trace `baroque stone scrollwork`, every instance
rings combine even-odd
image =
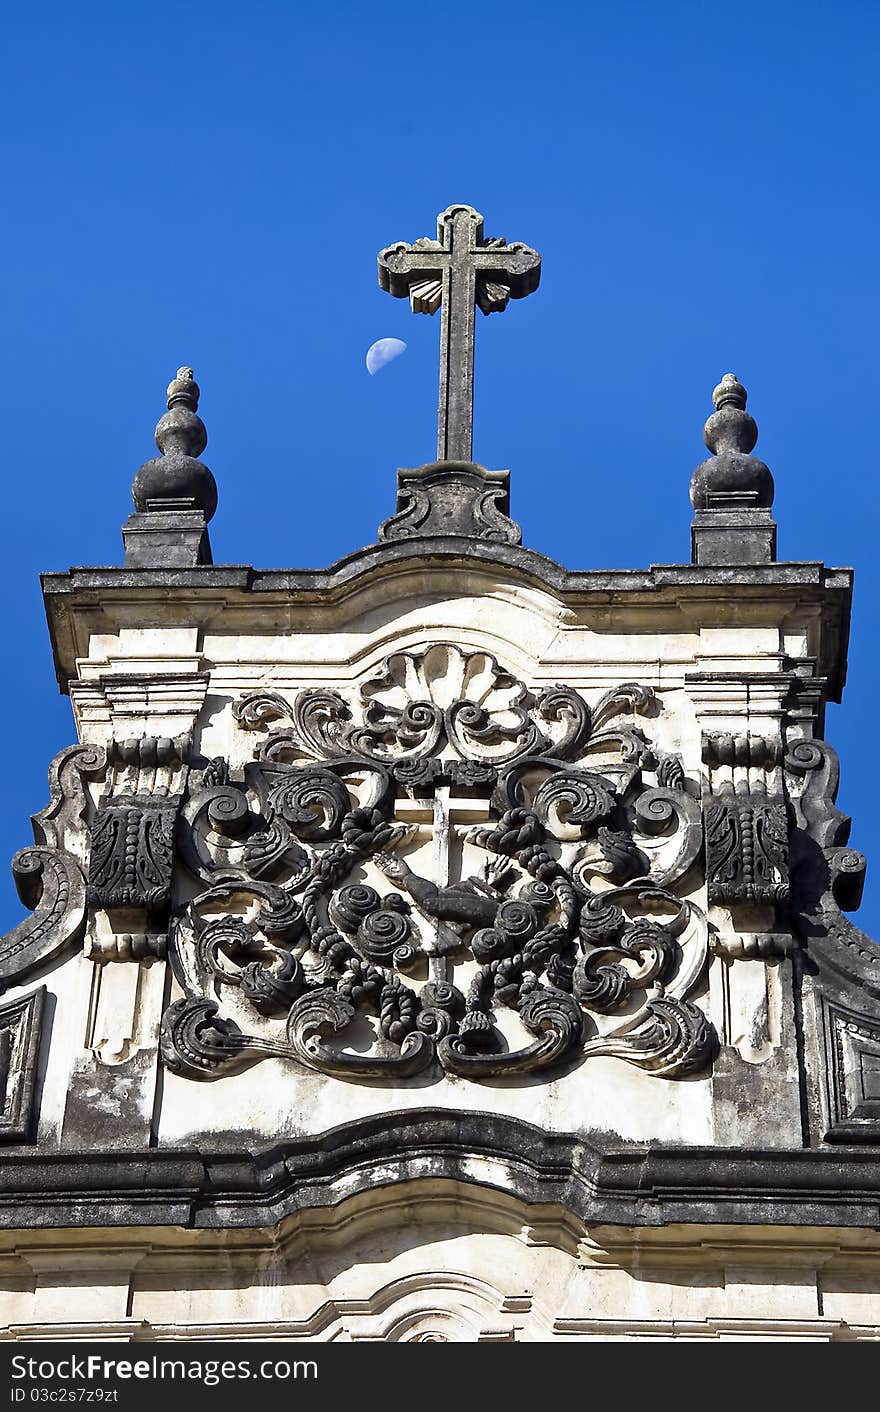
[[[793,914],[797,929],[824,969],[843,983],[857,981],[860,988],[876,998],[880,998],[880,946],[843,915],[843,911],[855,910],[860,904],[867,862],[862,854],[848,847],[851,819],[835,807],[840,775],[837,754],[824,740],[807,740],[794,744],[784,760],[796,826],[792,834]]]
[[[433,1066],[465,1078],[517,1077],[591,1055],[612,1055],[662,1077],[688,1074],[711,1060],[715,1033],[694,1001],[708,957],[707,926],[699,908],[670,891],[696,862],[702,843],[701,814],[677,757],[659,754],[641,726],[660,710],[652,690],[626,683],[590,707],[579,693],[561,684],[533,694],[489,654],[440,643],[419,653],[394,653],[361,687],[357,704],[324,687],[301,692],[291,701],[271,691],[250,693],[233,706],[239,728],[259,734],[254,760],[235,772],[221,759],[193,768],[180,822],[179,853],[202,888],[172,921],[168,955],[184,996],[166,1012],[160,1045],[167,1067],[190,1078],[216,1078],[262,1056],[288,1058],[340,1078],[405,1077]],[[452,821],[457,797],[470,809],[468,825]],[[470,872],[451,866],[451,850],[470,861]]]
[[[705,831],[710,901],[747,886],[746,897],[787,895],[786,844],[757,806],[782,800],[781,761],[767,745],[710,742],[712,788],[705,812],[678,756],[659,749],[650,734],[661,704],[651,689],[625,682],[593,702],[563,683],[532,690],[490,653],[443,643],[391,655],[353,691],[251,692],[233,705],[246,761],[190,759],[188,740],[145,736],[62,752],[50,773],[51,804],[35,820],[36,844],[14,860],[19,890],[35,911],[0,947],[0,977],[17,980],[83,936],[87,908],[106,919],[88,930],[88,956],[98,962],[168,960],[180,989],[163,1020],[160,1049],[168,1068],[191,1079],[216,1078],[269,1055],[345,1079],[400,1078],[431,1070],[474,1080],[514,1078],[598,1056],[616,1057],[657,1076],[684,1076],[711,1062],[716,1037],[698,1004],[709,948],[707,921],[692,898]],[[792,809],[817,819],[817,769],[794,751],[785,777],[802,767]],[[739,813],[730,857],[710,812],[718,805]],[[854,874],[839,846],[832,854],[841,889]],[[748,797],[752,833],[747,843],[742,820]]]
[[[583,698],[570,688],[558,685],[534,697],[509,673],[502,670],[491,653],[465,652],[451,644],[438,644],[419,654],[400,653],[390,656],[374,676],[361,684],[358,721],[353,721],[350,707],[337,692],[320,689],[302,691],[291,704],[275,693],[255,692],[242,697],[233,710],[242,729],[259,729],[274,720],[288,719],[290,729],[270,732],[257,754],[262,759],[309,758],[328,760],[359,756],[402,764],[419,761],[461,769],[466,764],[493,767],[527,754],[543,753],[571,760],[590,735],[596,736],[626,698],[639,702],[644,688],[628,687],[608,694],[591,715]],[[456,751],[452,761],[442,762],[438,757],[445,747]]]
[[[716,734],[703,738],[703,759],[708,771],[709,791],[704,810],[708,896],[709,903],[787,903],[789,898],[789,819],[782,779],[783,740],[749,735]]]
[[[18,851],[11,865],[19,897],[33,913],[0,940],[0,985],[16,983],[83,940],[88,913],[96,908],[122,908],[130,919],[133,910],[164,922],[171,904],[171,885],[175,861],[175,828],[186,776],[185,741],[141,737],[111,742],[108,747],[78,744],[62,750],[49,767],[50,804],[33,818],[35,845]],[[164,957],[166,948],[165,932],[131,932],[127,928],[114,935],[91,935],[87,953],[97,961]],[[103,795],[95,806],[87,786],[104,781]]]
[[[493,471],[470,461],[445,460],[398,472],[397,512],[379,525],[378,536],[379,541],[392,541],[428,535],[461,535],[503,544],[520,544],[522,537],[521,527],[509,517],[509,472]]]
[[[92,826],[88,894],[89,902],[104,908],[141,908],[152,914],[167,912],[171,898],[171,882],[174,864],[174,835],[184,784],[186,741],[146,736],[111,742],[107,755],[108,784]]]
[[[792,832],[791,868],[793,925],[807,953],[807,985],[823,1055],[818,1068],[821,1107],[818,1134],[830,1143],[880,1143],[880,1027],[875,1006],[880,997],[880,946],[843,914],[859,907],[866,870],[865,856],[848,846],[851,822],[836,806],[840,767],[835,750],[823,740],[809,739],[796,742],[787,751],[784,766],[795,826]]]
[[[101,775],[106,765],[105,753],[100,747],[77,745],[62,750],[49,768],[50,803],[32,819],[35,845],[18,851],[11,864],[19,897],[33,913],[0,939],[0,985],[9,985],[27,976],[82,939],[86,915],[86,886],[81,861],[72,850],[72,843],[79,837],[88,802],[84,780]]]

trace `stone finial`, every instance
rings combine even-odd
[[[135,475],[132,492],[136,508],[143,513],[170,508],[202,510],[207,522],[215,513],[217,502],[216,484],[210,470],[197,459],[208,443],[206,429],[196,411],[200,392],[191,368],[183,367],[167,387],[167,410],[155,428],[155,441],[162,455],[146,462]]]
[[[197,413],[200,391],[191,367],[181,367],[166,389],[167,410],[155,427],[155,442],[161,454],[144,463],[135,475],[131,491],[136,509],[123,530],[127,565],[139,567],[179,567],[212,562],[206,526],[217,508],[217,487],[210,469],[198,459],[208,443],[206,429]]]
[[[721,382],[713,389],[712,397],[714,406],[718,410],[725,405],[730,404],[745,410],[747,402],[747,391],[733,373],[727,373],[722,376]],[[184,372],[188,371],[191,376],[191,370],[181,370],[179,376]]]
[[[181,402],[193,411],[197,411],[200,389],[194,378],[194,370],[190,367],[182,367],[177,370],[175,377],[166,389],[167,406],[170,410],[176,403]]]
[[[158,422],[155,431],[155,441],[163,456],[175,451],[194,458],[198,457],[207,445],[207,435],[203,422],[196,414],[199,400],[200,390],[191,368],[184,367],[179,369],[166,390],[167,412]]]
[[[758,430],[756,423],[746,410],[747,392],[733,373],[726,373],[713,391],[714,412],[705,423],[704,440],[712,455],[695,469],[691,483],[691,500],[696,513],[692,533],[693,560],[697,563],[710,564],[768,562],[775,558],[775,526],[769,513],[774,497],[773,477],[765,463],[751,454],[757,440]]]
[[[747,399],[747,391],[732,373],[727,373],[713,391],[713,401],[716,411],[707,421],[704,428],[704,440],[708,448],[716,455],[726,451],[737,451],[744,454],[751,452],[757,442],[758,430],[755,421],[745,410]]]

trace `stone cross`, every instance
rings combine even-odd
[[[453,856],[457,853],[456,838],[465,839],[477,824],[486,825],[490,817],[487,800],[474,797],[455,797],[449,786],[436,786],[432,800],[402,797],[395,803],[395,819],[415,826],[421,836],[430,838],[431,846],[430,878],[440,889],[461,880],[461,871]],[[434,981],[452,981],[454,965],[450,953],[448,928],[443,922],[433,921],[433,936],[427,937],[425,949],[429,957],[430,978]]]
[[[396,297],[409,297],[413,312],[432,314],[441,308],[441,332],[437,460],[472,461],[473,384],[475,308],[477,304],[485,315],[505,309],[510,298],[523,298],[539,286],[541,255],[521,243],[508,244],[502,239],[483,240],[483,217],[469,205],[453,205],[437,216],[438,239],[422,238],[409,245],[401,243],[387,247],[378,256],[379,285]]]

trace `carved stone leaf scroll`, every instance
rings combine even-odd
[[[399,653],[388,658],[378,673],[361,684],[357,715],[338,693],[322,689],[305,690],[290,704],[274,692],[253,692],[240,699],[234,706],[235,719],[243,730],[260,730],[277,720],[289,721],[288,729],[271,731],[257,753],[264,759],[340,759],[351,755],[391,762],[429,760],[448,752],[455,759],[493,767],[528,754],[542,753],[572,760],[592,733],[597,736],[594,746],[605,742],[597,727],[614,713],[614,697],[619,705],[631,700],[634,687],[623,687],[598,706],[595,724],[582,696],[562,684],[534,696],[488,653],[464,651],[453,644],[438,644],[419,654]],[[633,737],[633,749],[637,754],[639,737]]]
[[[19,850],[12,862],[13,877],[21,900],[33,913],[0,939],[0,985],[18,982],[82,939],[86,914],[86,886],[80,861],[70,850],[70,842],[79,834],[88,803],[83,780],[100,775],[107,763],[103,749],[79,745],[64,749],[53,761],[49,770],[50,803],[33,820],[35,846]]]
[[[789,898],[789,832],[788,811],[783,791],[781,738],[769,740],[761,736],[722,734],[706,736],[703,743],[703,759],[708,768],[708,790],[704,809],[708,897],[710,903],[786,903]]]
[[[174,837],[185,777],[186,741],[145,736],[112,743],[107,757],[110,768],[107,788],[92,826],[88,893],[90,902],[104,908],[141,908],[152,914],[166,912],[171,902],[171,885],[174,863]]]

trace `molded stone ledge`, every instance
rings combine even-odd
[[[552,1204],[530,1205],[513,1194],[470,1182],[427,1179],[356,1192],[334,1206],[297,1209],[272,1228],[181,1229],[168,1226],[0,1232],[0,1340],[47,1337],[128,1339],[260,1338],[396,1342],[424,1336],[462,1342],[670,1339],[722,1341],[742,1339],[838,1341],[877,1340],[880,1311],[876,1289],[880,1260],[880,1236],[876,1230],[759,1225],[586,1226]]]
[[[46,596],[82,589],[194,588],[215,590],[228,589],[257,593],[319,593],[333,590],[375,569],[382,571],[414,559],[421,565],[452,561],[475,562],[519,571],[540,584],[565,593],[653,592],[663,588],[771,588],[816,587],[825,590],[852,590],[853,569],[828,567],[820,561],[789,561],[758,565],[705,566],[689,564],[656,564],[644,569],[608,570],[570,570],[545,555],[522,546],[481,541],[453,535],[427,537],[418,541],[389,541],[359,550],[324,569],[258,569],[248,565],[206,565],[193,568],[139,569],[114,567],[73,567],[65,571],[42,573],[41,582]]]
[[[708,1148],[603,1146],[602,1139],[547,1134],[529,1124],[486,1113],[452,1113],[429,1109],[379,1115],[257,1154],[242,1150],[213,1153],[162,1150],[69,1154],[8,1153],[0,1169],[0,1228],[11,1230],[75,1226],[176,1225],[206,1229],[273,1225],[296,1210],[332,1207],[350,1196],[407,1181],[444,1179],[468,1188],[500,1190],[523,1202],[555,1207],[581,1222],[643,1227],[682,1222],[717,1225],[781,1223],[796,1226],[874,1226],[880,1198],[880,1153],[863,1151],[771,1151]]]
[[[417,541],[392,541],[360,551],[325,570],[256,570],[248,566],[205,566],[197,569],[139,570],[83,567],[41,576],[58,680],[62,692],[76,675],[78,659],[88,655],[89,634],[114,631],[119,623],[134,622],[155,611],[165,622],[169,593],[176,599],[175,625],[216,626],[220,614],[233,607],[239,616],[235,634],[269,631],[267,596],[287,615],[295,598],[296,611],[347,602],[356,591],[362,610],[369,585],[380,584],[383,603],[408,574],[417,593],[444,588],[459,596],[467,583],[482,575],[480,591],[496,597],[498,592],[529,587],[561,596],[567,609],[615,606],[618,610],[681,610],[687,605],[708,621],[724,623],[732,608],[741,613],[744,600],[771,601],[778,618],[807,607],[817,617],[821,643],[819,674],[828,677],[828,698],[838,701],[844,682],[853,575],[850,569],[831,569],[815,562],[719,567],[656,565],[647,570],[570,571],[542,555],[521,547],[444,535]],[[620,622],[620,631],[644,631],[645,622]]]

